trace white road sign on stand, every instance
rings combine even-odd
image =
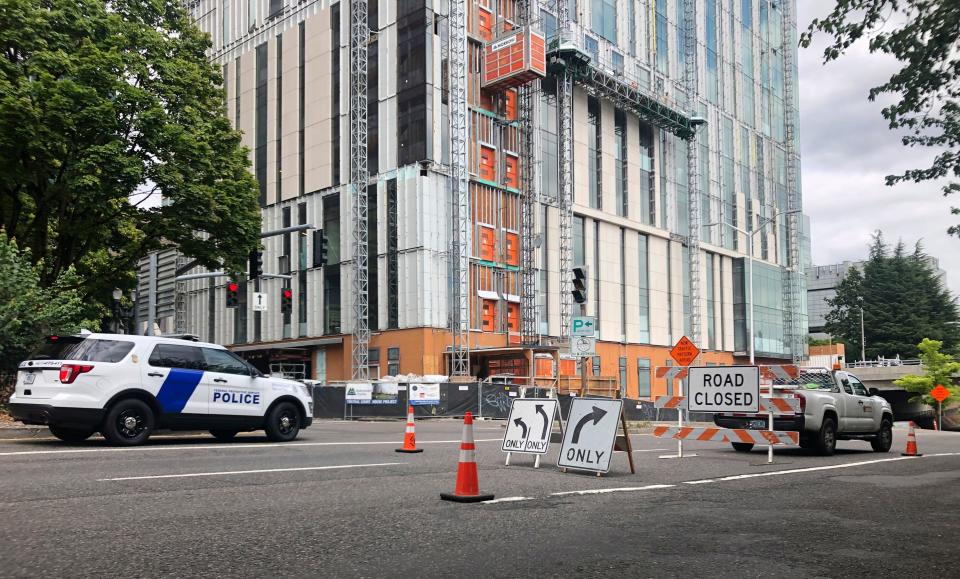
[[[758,413],[760,403],[759,380],[759,368],[755,366],[732,366],[718,367],[689,367],[688,372],[688,389],[687,396],[688,410],[692,412],[733,412]]]
[[[596,337],[570,337],[571,350],[571,354],[576,357],[588,357],[596,355]]]
[[[591,337],[595,336],[595,331],[596,327],[595,318],[591,316],[573,316],[571,324],[571,331],[570,335],[573,337]]]
[[[564,468],[573,468],[604,473],[608,472],[622,409],[623,399],[607,399],[576,398],[572,400],[557,466]]]
[[[267,293],[257,292],[252,292],[251,297],[251,310],[255,312],[267,312],[268,295]]]
[[[513,399],[502,444],[502,451],[514,453],[545,454],[548,450],[558,403],[557,399],[547,399],[526,398],[522,399]]]

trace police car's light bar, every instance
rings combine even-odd
[[[59,374],[59,379],[62,384],[72,384],[80,374],[91,371],[94,367],[93,365],[65,364],[60,367]]]

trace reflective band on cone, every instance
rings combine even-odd
[[[405,453],[418,453],[423,452],[423,449],[416,448],[415,439],[414,410],[413,406],[411,404],[408,408],[408,412],[406,428],[404,438],[403,447],[396,449],[396,452]]]
[[[907,439],[906,450],[901,456],[923,456],[918,451],[914,427],[914,422],[910,421]]]
[[[441,499],[458,502],[480,502],[494,499],[494,494],[480,494],[479,489],[477,466],[475,460],[475,447],[473,433],[473,424],[471,412],[465,414],[463,431],[455,489],[454,493],[441,493]]]

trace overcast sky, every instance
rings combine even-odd
[[[884,55],[868,53],[865,42],[858,43],[839,60],[823,66],[821,58],[827,37],[821,36],[816,44],[799,51],[801,163],[804,209],[811,219],[813,264],[822,265],[864,258],[872,231],[880,229],[891,244],[901,238],[910,246],[921,238],[926,252],[940,260],[941,268],[947,271],[947,282],[954,294],[960,293],[960,239],[947,235],[946,229],[960,219],[950,215],[951,204],[960,206],[960,197],[943,198],[938,183],[903,184],[888,188],[884,183],[884,176],[910,168],[927,167],[934,156],[929,148],[903,148],[897,134],[889,130],[880,112],[884,104],[867,100],[869,88],[883,84],[898,68],[896,60]],[[798,0],[798,26],[803,32],[813,18],[828,14],[835,0]]]

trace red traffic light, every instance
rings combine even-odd
[[[238,291],[239,285],[235,282],[231,282],[227,284],[227,287],[228,291],[234,292]]]
[[[292,298],[292,290],[290,289],[284,289],[282,294],[284,298]]]

